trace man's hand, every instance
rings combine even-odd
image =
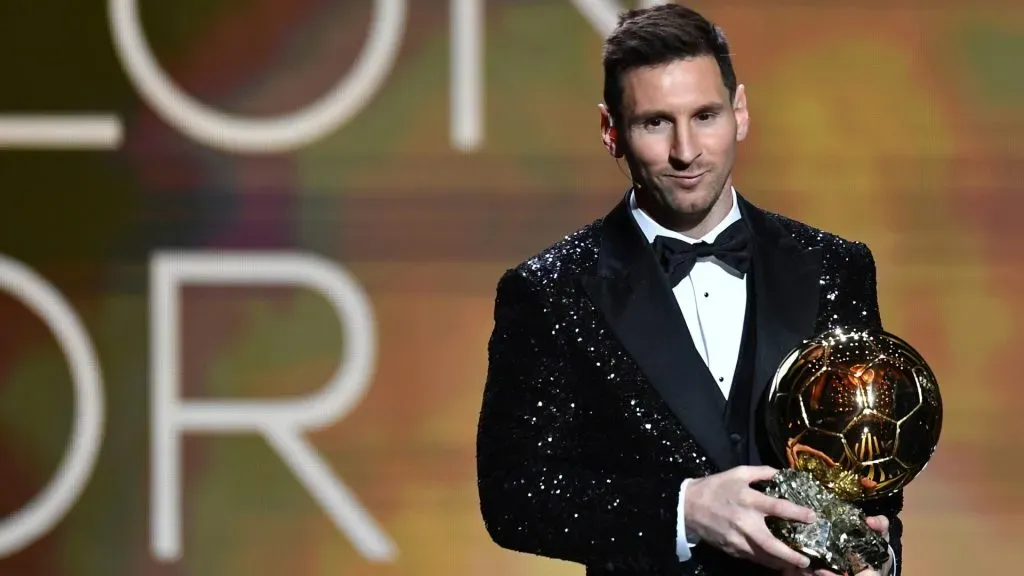
[[[866,518],[866,522],[870,528],[881,534],[888,542],[889,538],[889,520],[884,516],[875,516]],[[784,576],[840,576],[828,570],[822,569],[812,571],[795,568],[789,568],[784,571]],[[880,570],[867,569],[856,574],[855,576],[888,576],[892,570],[892,558],[890,558]]]
[[[742,466],[721,473],[691,481],[686,489],[684,506],[687,531],[695,533],[704,542],[723,550],[733,556],[750,560],[775,569],[806,568],[809,564],[808,558],[792,549],[772,535],[765,524],[764,517],[769,516],[809,523],[814,521],[813,511],[783,499],[772,498],[750,487],[753,482],[769,480],[777,471],[769,466],[756,467]]]

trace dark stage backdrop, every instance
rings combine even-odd
[[[495,282],[502,271],[610,209],[628,183],[599,143],[600,43],[626,0],[180,0],[173,2],[32,0],[0,7],[0,190],[0,557],[0,573],[21,576],[432,574],[580,574],[581,567],[502,551],[490,542],[480,520],[474,476],[474,433],[484,377]],[[1024,4],[1008,0],[694,1],[694,5],[726,28],[752,111],[752,137],[741,146],[736,182],[741,193],[760,205],[870,244],[876,257],[885,326],[920,347],[939,377],[947,408],[941,447],[931,465],[907,491],[905,558],[908,574],[1010,574],[1024,565],[1021,355],[1024,287],[1022,213]]]

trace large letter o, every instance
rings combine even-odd
[[[63,353],[68,360],[74,388],[75,414],[69,445],[60,466],[42,492],[21,509],[0,521],[0,557],[7,556],[23,549],[45,534],[60,522],[86,486],[94,468],[102,444],[104,413],[104,401],[101,376],[97,357],[80,319],[54,286],[19,262],[0,255],[0,288],[11,293],[42,319],[55,336]]]
[[[383,83],[393,66],[404,32],[406,13],[405,0],[376,0],[369,37],[351,72],[319,100],[303,109],[287,115],[264,119],[255,119],[228,115],[201,103],[182,91],[163,70],[152,54],[138,15],[137,0],[110,0],[108,15],[112,31],[115,50],[136,90],[161,118],[187,136],[202,144],[231,153],[277,153],[291,151],[309,144],[338,128],[365,107]]]

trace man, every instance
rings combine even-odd
[[[732,188],[732,170],[737,144],[747,136],[749,117],[744,87],[737,84],[725,38],[717,27],[692,10],[670,4],[625,13],[606,43],[602,139],[611,156],[626,160],[634,186],[610,213],[506,273],[498,284],[488,372],[478,430],[478,485],[484,522],[495,543],[510,549],[582,563],[590,574],[684,574],[719,575],[828,573],[808,568],[808,559],[773,537],[764,524],[766,515],[811,522],[811,511],[758,492],[752,484],[769,479],[780,464],[765,442],[763,403],[766,386],[785,353],[805,338],[831,327],[880,327],[873,258],[868,248],[753,206]],[[869,525],[891,540],[891,558],[878,574],[896,573],[899,567],[902,493],[872,504]]]

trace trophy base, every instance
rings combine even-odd
[[[770,496],[785,499],[814,510],[817,521],[809,524],[770,517],[766,519],[769,529],[779,540],[812,559],[812,568],[827,568],[838,574],[855,574],[867,568],[880,569],[889,558],[887,542],[882,536],[866,525],[864,513],[857,507],[830,492],[807,472],[790,469],[785,469],[778,472],[766,485],[765,493]]]

